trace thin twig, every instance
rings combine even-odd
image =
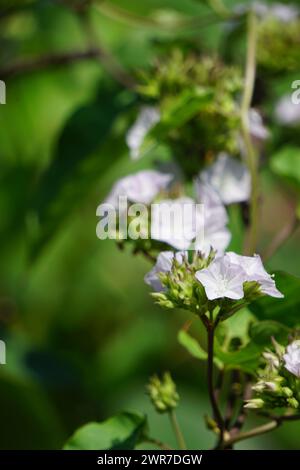
[[[144,442],[151,444],[152,444],[163,450],[174,450],[169,445],[163,442],[158,439],[150,437],[147,437]]]
[[[241,107],[241,121],[242,131],[246,152],[247,162],[251,177],[251,187],[252,185],[250,203],[250,223],[249,238],[245,250],[246,254],[252,255],[256,251],[258,230],[258,175],[257,169],[258,165],[257,158],[257,153],[254,147],[250,133],[249,124],[249,113],[253,96],[256,72],[256,55],[257,33],[257,21],[255,12],[251,10],[248,15],[248,31],[247,52],[245,76],[244,91]]]
[[[254,428],[250,430],[236,435],[226,440],[226,447],[231,445],[237,442],[264,434],[273,430],[281,426],[284,422],[300,420],[300,415],[286,415],[280,416],[270,415],[266,415],[266,417],[270,417],[272,420],[269,422],[260,426]]]
[[[240,380],[240,371],[236,370],[233,370],[231,376],[231,385],[228,397],[226,409],[225,414],[225,425],[226,429],[228,429],[235,413],[237,403],[238,395],[235,386]]]
[[[230,433],[231,436],[236,435],[242,428],[245,422],[247,414],[247,410],[244,405],[245,401],[249,399],[250,399],[252,392],[251,384],[250,382],[246,382],[245,386],[244,387],[244,391],[240,410],[236,419],[232,426]],[[247,376],[246,379],[247,380]]]
[[[7,65],[0,69],[0,75],[1,79],[6,79],[17,75],[24,74],[32,72],[50,67],[58,67],[67,65],[78,61],[92,59],[101,57],[102,53],[101,48],[90,48],[84,51],[77,51],[55,54],[51,54],[40,57],[23,60]]]
[[[277,428],[280,424],[278,421],[274,420],[261,426],[252,429],[243,433],[238,434],[226,440],[226,447],[243,440],[257,436],[271,431]]]
[[[208,356],[207,361],[207,370],[208,388],[208,392],[210,400],[213,413],[213,416],[216,421],[220,431],[220,442],[224,441],[223,440],[224,426],[224,422],[219,408],[214,389],[213,372],[214,347],[214,337],[215,325],[211,324],[207,329],[208,339],[208,348],[207,352]]]
[[[104,47],[103,44],[99,43],[99,39],[94,30],[89,13],[86,9],[77,12],[78,17],[86,36],[88,43],[89,47],[98,49],[102,52],[98,57],[102,64],[108,72],[116,81],[120,83],[126,88],[133,89],[136,87],[136,83],[134,79],[125,69],[109,50]]]
[[[300,222],[295,213],[291,222],[284,225],[281,231],[278,232],[267,248],[265,252],[262,256],[263,260],[268,260],[293,236],[300,226]]]

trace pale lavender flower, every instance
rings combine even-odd
[[[120,196],[126,196],[130,202],[146,204],[146,205],[150,204],[157,195],[162,191],[166,189],[173,178],[173,175],[164,173],[154,170],[146,170],[126,176],[117,181],[114,185],[111,191],[107,197],[104,203],[112,204],[117,210]]]
[[[126,142],[130,150],[130,155],[133,160],[139,159],[140,155],[140,151],[142,144],[148,132],[159,122],[160,118],[160,113],[155,107],[149,106],[142,107],[137,119],[133,125],[129,130],[126,136]]]
[[[193,240],[197,235],[198,230],[201,230],[201,226],[203,226],[203,220],[201,212],[201,208],[196,205],[194,200],[188,197],[181,197],[174,199],[168,199],[162,200],[157,203],[152,205],[151,218],[151,237],[152,239],[164,242],[173,247],[180,250],[185,250],[189,248]]]
[[[158,273],[167,273],[171,271],[172,265],[174,258],[180,263],[182,263],[185,256],[186,256],[186,252],[183,251],[175,253],[171,251],[163,251],[158,255],[156,263],[154,267],[145,275],[144,280],[146,284],[150,285],[155,292],[160,292],[164,290],[164,288],[159,278]]]
[[[198,281],[203,285],[208,299],[212,300],[225,297],[230,299],[237,300],[244,298],[243,284],[246,280],[247,276],[245,272],[241,266],[231,263],[229,259],[224,256],[214,260],[207,268],[197,271],[195,275]]]
[[[236,13],[241,14],[246,13],[251,7],[257,15],[257,16],[264,20],[270,17],[272,17],[284,23],[288,23],[298,16],[299,10],[296,6],[292,5],[287,5],[280,3],[275,3],[271,5],[260,1],[254,1],[249,4],[251,5],[243,5],[241,4],[236,7],[235,8]]]
[[[228,221],[227,213],[219,195],[211,185],[204,183],[198,178],[195,182],[195,189],[198,203],[203,204],[204,214],[204,228],[203,239],[199,237],[195,244],[195,249],[201,251],[205,254],[208,254],[211,248],[215,249],[219,254],[223,253],[229,244],[231,238],[231,234],[226,225]]]
[[[277,103],[275,109],[275,117],[277,122],[282,125],[287,126],[295,126],[300,124],[300,105],[292,102],[291,95],[284,95]]]
[[[255,255],[251,257],[239,255],[233,252],[229,252],[225,254],[231,263],[242,267],[246,273],[247,277],[246,281],[254,281],[259,283],[261,291],[265,294],[274,297],[279,298],[283,298],[284,296],[276,287],[275,281],[272,277],[264,268],[263,264],[259,255]]]
[[[221,153],[214,163],[200,173],[200,181],[201,181],[213,187],[220,197],[221,201],[225,204],[231,204],[246,201],[249,199],[251,190],[251,179],[249,171],[246,165],[225,153]]]
[[[283,357],[285,364],[285,368],[294,375],[299,378],[300,378],[300,340],[296,340],[287,346],[286,352],[283,356]]]

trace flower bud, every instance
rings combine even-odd
[[[297,409],[299,406],[299,402],[294,398],[288,398],[287,401],[289,405],[293,408]]]
[[[263,407],[265,403],[263,402],[265,401],[260,398],[257,398],[253,399],[247,400],[246,404],[244,406],[245,408],[252,409],[259,409]]]

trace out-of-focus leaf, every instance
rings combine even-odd
[[[280,291],[284,294],[284,298],[280,299],[267,296],[261,298],[250,304],[249,308],[259,320],[274,320],[290,327],[294,327],[300,324],[300,279],[297,277],[284,272],[277,272],[275,275],[276,285]]]
[[[38,246],[48,239],[62,221],[67,214],[83,200],[93,184],[102,177],[104,172],[115,163],[125,149],[124,141],[119,142],[116,137],[114,148],[110,144],[108,154],[100,157],[97,152],[103,145],[107,143],[113,126],[118,116],[127,109],[135,101],[135,95],[129,92],[122,92],[113,85],[107,86],[103,85],[95,101],[79,109],[74,113],[66,124],[59,139],[54,159],[40,180],[37,190],[34,194],[33,210],[36,214],[42,232],[38,238]]]
[[[226,369],[239,369],[246,372],[250,373],[254,373],[257,368],[258,362],[260,356],[263,348],[254,343],[249,342],[247,345],[236,351],[231,352],[223,350],[218,341],[215,341],[215,354],[218,359],[223,362]]]
[[[47,397],[47,394],[39,387],[35,385],[29,380],[28,381],[16,379],[8,375],[2,375],[0,379],[0,398],[2,405],[0,408],[0,417],[2,426],[5,431],[1,433],[0,449],[4,450],[15,449],[54,449],[59,447],[65,438],[64,432],[55,409]]]
[[[168,133],[179,128],[196,115],[200,111],[202,106],[206,105],[213,99],[213,93],[209,91],[200,89],[193,90],[187,90],[177,97],[173,102],[168,105],[167,111],[161,110],[162,115],[161,119],[147,135],[141,147],[141,152],[146,153],[158,143],[165,138]]]
[[[277,341],[281,342],[286,340],[291,329],[287,327],[278,322],[269,320],[271,321],[262,321],[254,323],[251,326],[249,332],[251,338],[256,344],[269,346],[271,342],[271,337],[274,337]]]
[[[300,148],[292,146],[285,146],[275,154],[271,157],[271,167],[272,171],[280,176],[287,178],[298,185],[300,185]]]
[[[85,425],[76,431],[70,438],[64,446],[64,450],[127,450],[134,449],[137,444],[142,441],[147,432],[147,422],[145,416],[139,414],[127,412],[123,412],[101,423],[92,422]]]

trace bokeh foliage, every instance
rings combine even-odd
[[[88,2],[39,0],[23,1],[3,0],[0,4],[0,79],[5,78],[7,85],[7,105],[0,105],[0,337],[7,343],[7,364],[0,369],[1,424],[0,447],[4,449],[21,449],[60,448],[75,429],[89,421],[101,421],[125,408],[147,412],[152,430],[161,438],[173,442],[167,422],[153,413],[145,395],[144,384],[153,372],[170,368],[176,379],[182,400],[179,415],[184,430],[192,446],[206,448],[213,442],[202,424],[202,415],[207,413],[204,363],[190,357],[177,340],[177,332],[186,319],[186,314],[163,312],[153,305],[142,279],[150,264],[126,251],[121,253],[112,241],[98,241],[95,234],[97,205],[102,201],[114,180],[122,175],[147,166],[166,150],[158,148],[139,162],[131,162],[123,134],[136,117],[140,96],[118,83],[107,61],[92,57],[57,66],[49,64],[30,71],[9,71],[11,65],[27,62],[37,57],[87,50],[90,40],[82,21],[82,10]],[[140,69],[148,70],[158,52],[171,43],[183,48],[195,47],[212,55],[221,53],[243,67],[245,46],[242,31],[233,42],[229,30],[224,30],[204,0],[151,0],[119,0],[108,2],[131,13],[125,18],[118,17],[116,10],[96,8],[97,1],[87,4],[89,20],[94,30],[96,43],[108,51],[130,75],[137,76]],[[300,157],[292,153],[299,144],[299,131],[279,130],[273,120],[274,102],[297,76],[292,72],[271,75],[262,68],[256,104],[262,107],[274,136],[266,151],[262,180],[265,196],[262,207],[261,248],[267,247],[273,233],[286,223],[298,198],[299,180],[294,164],[290,167],[282,156],[289,151],[294,162]],[[270,261],[269,266],[300,276],[299,236],[295,235]],[[261,448],[294,448],[299,425],[291,424],[295,434],[281,429],[272,435],[240,445]],[[281,306],[268,299],[253,307],[252,314],[269,321],[271,311],[282,318]],[[230,224],[234,235],[232,249],[241,245],[241,215],[237,207],[230,209]],[[299,281],[291,279],[287,289],[294,289],[294,304],[286,306],[291,313],[285,323],[296,316],[299,309]],[[192,24],[184,25],[188,18],[200,19]],[[228,7],[240,3],[227,0]],[[200,339],[203,332],[195,331]]]

